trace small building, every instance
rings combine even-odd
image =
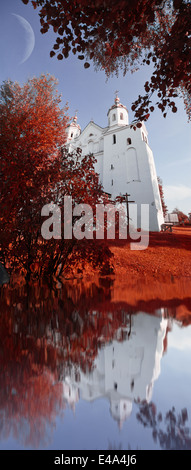
[[[148,141],[148,134],[145,124],[135,130],[129,122],[129,115],[126,106],[120,103],[119,97],[116,96],[114,103],[109,109],[107,115],[108,122],[106,127],[102,127],[92,121],[89,122],[82,132],[77,120],[77,116],[74,117],[72,122],[67,126],[67,146],[70,152],[79,147],[82,149],[82,155],[93,154],[96,159],[95,170],[99,175],[101,184],[106,192],[111,194],[112,199],[119,195],[130,194],[130,198],[137,204],[137,211],[138,227],[141,227],[141,204],[149,204],[149,231],[160,231],[161,226],[164,222],[163,214],[153,154]]]
[[[173,225],[177,225],[179,222],[178,214],[176,213],[168,213],[167,215],[166,213],[165,219],[165,223],[172,223]]]

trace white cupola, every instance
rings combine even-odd
[[[116,91],[116,96],[114,104],[110,107],[107,114],[108,118],[108,125],[109,127],[116,126],[124,126],[129,124],[128,110],[127,109],[124,105],[120,103],[120,100]]]
[[[71,123],[69,124],[68,125],[66,129],[67,137],[67,143],[69,143],[70,142],[81,134],[81,128],[79,124],[77,124],[77,115],[75,114]]]

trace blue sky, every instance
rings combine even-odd
[[[69,115],[73,116],[78,109],[78,122],[83,129],[91,119],[102,127],[107,126],[107,112],[114,100],[115,90],[119,90],[120,101],[129,109],[130,122],[134,119],[131,109],[131,103],[143,90],[143,85],[149,77],[149,68],[145,67],[133,74],[111,78],[107,81],[104,72],[95,72],[93,65],[88,69],[84,69],[82,61],[78,60],[76,56],[72,56],[62,61],[58,61],[55,57],[50,59],[49,53],[57,36],[51,31],[43,35],[40,32],[40,22],[37,10],[33,10],[32,4],[24,5],[21,0],[1,0],[0,12],[0,83],[8,78],[24,83],[29,77],[38,76],[42,73],[50,73],[59,80],[58,89],[62,96],[63,107],[67,101],[69,105]],[[165,120],[159,110],[155,110],[146,125],[149,135],[149,144],[153,151],[157,173],[162,178],[166,203],[170,212],[176,206],[186,214],[191,211],[191,125],[188,121],[182,100],[177,99],[178,111],[175,115],[169,111]],[[32,53],[27,60],[21,63],[26,56],[28,44],[26,32],[19,20],[12,13],[22,16],[30,23],[35,35],[35,45]]]

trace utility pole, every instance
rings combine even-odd
[[[126,203],[127,211],[127,219],[128,228],[127,230],[129,236],[129,219],[130,221],[129,212],[129,203],[135,203],[135,201],[132,201],[128,199],[130,195],[131,194],[126,193],[126,194],[122,196],[125,203]]]

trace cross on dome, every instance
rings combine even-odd
[[[116,104],[120,102],[120,100],[118,96],[119,91],[117,89],[115,92],[116,97],[115,98],[115,102]]]
[[[75,110],[75,116],[73,117],[73,121],[76,122],[77,120],[77,114],[78,110]]]

